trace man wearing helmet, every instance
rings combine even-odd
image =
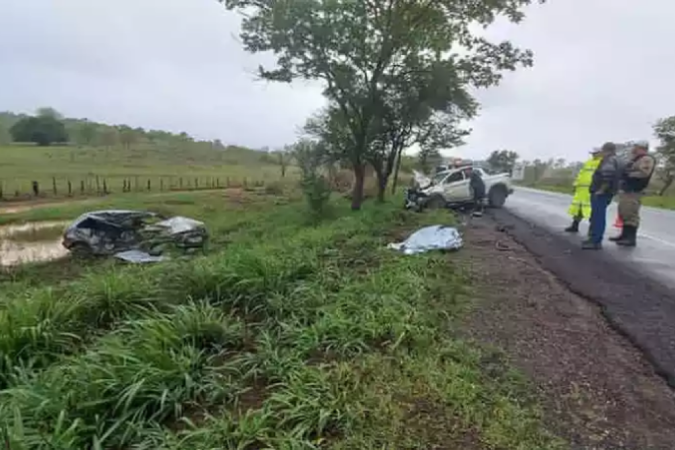
[[[648,154],[648,141],[639,141],[634,144],[632,151],[632,158],[623,171],[621,182],[621,190],[619,196],[619,215],[623,222],[623,227],[619,236],[611,237],[610,240],[621,246],[632,247],[636,245],[637,232],[640,221],[639,213],[641,205],[641,198],[650,181],[654,171],[656,164],[654,157]]]

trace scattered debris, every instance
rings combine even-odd
[[[145,211],[119,210],[107,210],[86,213],[78,218],[66,229],[62,243],[72,254],[83,257],[94,256],[111,256],[128,262],[139,263],[158,262],[169,258],[163,254],[172,247],[187,252],[204,248],[208,239],[208,234],[204,223],[193,219],[179,216],[166,219],[158,214]]]
[[[443,225],[434,225],[417,230],[403,242],[399,243],[392,243],[387,246],[389,248],[403,252],[405,254],[414,254],[423,253],[432,250],[459,250],[463,245],[463,240],[460,233],[456,228]]]

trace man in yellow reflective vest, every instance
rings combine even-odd
[[[594,173],[598,167],[602,159],[602,154],[600,149],[594,149],[591,153],[593,157],[584,163],[576,178],[574,185],[574,198],[568,210],[573,220],[571,225],[564,230],[567,232],[576,234],[579,230],[579,224],[584,218],[589,219],[591,215],[591,195],[589,190]]]

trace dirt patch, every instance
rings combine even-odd
[[[481,441],[479,431],[466,427],[460,419],[449,412],[446,407],[437,403],[430,399],[418,398],[404,403],[406,407],[406,414],[404,420],[405,427],[401,430],[409,438],[413,435],[418,442],[424,442],[426,450],[451,450],[455,449],[470,450],[481,450],[487,448]]]
[[[644,356],[625,338],[609,326],[599,308],[572,292],[552,274],[542,268],[536,258],[504,232],[500,232],[491,218],[486,217],[473,221],[465,233],[469,251],[463,253],[479,286],[479,295],[483,299],[465,323],[464,332],[481,342],[493,344],[503,349],[515,365],[529,376],[543,402],[549,427],[570,442],[575,449],[673,449],[675,441],[675,396]],[[575,259],[568,254],[568,264],[575,265]]]

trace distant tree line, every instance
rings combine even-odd
[[[34,115],[18,114],[7,112],[0,112],[0,145],[6,145],[12,143],[34,143],[40,146],[69,143],[74,145],[110,148],[120,146],[127,149],[140,142],[182,144],[196,142],[187,132],[175,133],[159,130],[148,130],[123,124],[119,125],[111,125],[97,122],[86,119],[67,118],[52,108],[46,107],[38,109]],[[215,149],[226,149],[219,140],[209,141]]]

